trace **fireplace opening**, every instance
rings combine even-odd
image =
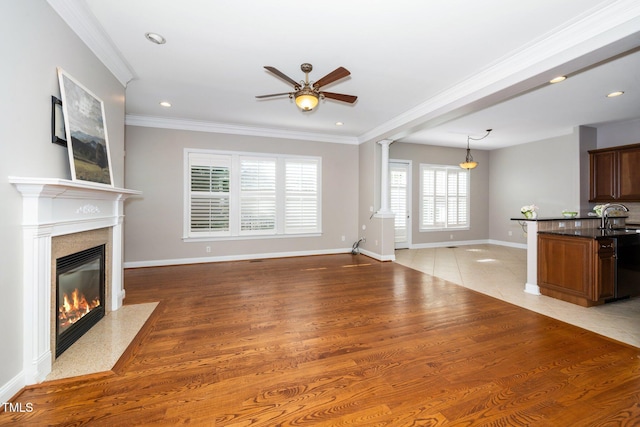
[[[56,357],[58,357],[102,318],[105,314],[105,244],[56,259],[56,305],[57,309],[56,318]]]

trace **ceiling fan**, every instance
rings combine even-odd
[[[294,86],[294,92],[289,92],[257,96],[255,97],[259,99],[279,96],[288,95],[290,99],[294,99],[297,106],[303,111],[310,111],[317,106],[320,98],[328,98],[349,103],[353,103],[357,100],[357,96],[321,91],[322,87],[350,75],[349,71],[343,67],[340,67],[313,83],[309,82],[309,73],[313,68],[311,64],[307,63],[303,63],[300,68],[305,74],[305,81],[297,82],[274,67],[270,66],[263,67]]]

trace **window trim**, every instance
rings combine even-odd
[[[279,238],[317,237],[322,235],[322,158],[318,156],[280,154],[272,153],[248,152],[189,148],[183,148],[183,232],[182,241],[189,242],[264,239]],[[229,219],[229,232],[222,234],[206,234],[198,235],[191,231],[190,205],[191,201],[190,190],[191,181],[190,155],[200,155],[224,158],[228,158],[230,167],[229,204],[230,208]],[[276,163],[276,225],[274,230],[241,230],[240,205],[240,159],[275,159]],[[285,185],[285,167],[286,161],[297,161],[295,160],[310,161],[316,164],[317,170],[316,180],[317,190],[317,229],[313,231],[307,231],[299,233],[285,233],[284,214],[286,190]]]
[[[452,231],[469,230],[471,222],[471,176],[469,170],[461,171],[459,166],[455,165],[447,165],[420,163],[419,182],[419,216],[418,220],[419,232],[433,232]],[[443,226],[424,227],[423,223],[424,207],[424,171],[426,168],[433,169],[438,169],[445,170],[448,177],[449,171],[453,171],[465,173],[467,174],[467,183],[466,206],[467,213],[466,224],[461,226],[455,225],[448,225],[448,219]],[[446,189],[448,182],[444,184]],[[448,218],[448,211],[445,216]],[[445,202],[445,208],[447,205],[446,200]]]

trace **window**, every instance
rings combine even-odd
[[[432,165],[421,164],[420,169],[421,176],[420,219],[420,230],[425,231],[449,229],[464,229],[469,227],[469,172],[456,166]]]
[[[316,234],[321,232],[320,207],[320,158],[222,152],[203,150],[185,149],[185,239],[212,238],[231,238],[247,236],[266,236]]]

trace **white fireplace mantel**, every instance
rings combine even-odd
[[[52,263],[51,259],[52,237],[105,228],[111,229],[111,300],[106,302],[108,310],[113,311],[121,307],[125,296],[122,273],[122,245],[123,203],[128,197],[142,195],[140,191],[118,188],[86,182],[47,178],[8,177],[10,181],[23,196],[23,313],[24,360],[23,367],[25,383],[32,384],[43,381],[51,371],[52,355],[50,340],[51,328],[51,297]]]

